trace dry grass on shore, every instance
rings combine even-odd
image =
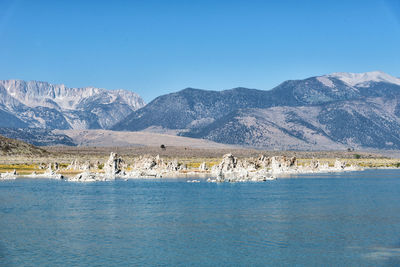
[[[196,148],[172,146],[162,150],[160,147],[150,146],[105,147],[78,147],[59,146],[55,147],[46,147],[46,150],[53,154],[53,155],[60,156],[68,155],[80,157],[85,156],[108,156],[112,151],[122,156],[126,156],[135,157],[143,155],[160,155],[161,157],[174,158],[221,158],[224,154],[231,153],[240,158],[257,157],[262,154],[268,156],[286,156],[290,157],[295,156],[298,158],[352,158],[356,157],[363,158],[385,158],[384,156],[378,153],[370,152],[326,151],[271,151],[250,149],[238,148]]]

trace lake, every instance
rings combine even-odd
[[[0,182],[0,266],[233,266],[396,266],[400,266],[400,170],[368,170],[363,172],[303,175],[261,183],[207,183],[203,180],[199,183],[187,183],[185,179],[134,180],[109,182],[81,183],[41,179],[20,179]]]

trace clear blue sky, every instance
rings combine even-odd
[[[190,87],[217,90],[228,89],[239,86],[269,90],[286,79],[299,79],[334,72],[360,72],[381,70],[395,76],[400,76],[400,5],[398,0],[322,1],[277,1],[197,0],[87,1],[60,1],[0,0],[0,79],[38,80],[64,84],[70,87],[92,86],[113,89],[123,88],[137,92],[148,102],[159,95]]]

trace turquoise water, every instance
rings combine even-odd
[[[139,180],[92,183],[72,183],[44,179],[34,180],[24,179],[0,182],[0,266],[233,266],[396,266],[400,265],[400,170],[369,170],[364,172],[318,175],[305,175],[292,179],[283,179],[262,183],[188,183],[184,180]]]

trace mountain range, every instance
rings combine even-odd
[[[379,71],[363,73],[336,73],[299,80],[287,80],[271,90],[261,90],[244,88],[216,91],[188,88],[181,91],[160,96],[146,105],[137,94],[127,91],[114,91],[92,88],[67,88],[62,85],[53,85],[41,82],[0,81],[0,126],[17,128],[26,127],[34,127],[54,129],[111,129],[115,131],[151,131],[205,139],[217,142],[265,149],[310,150],[324,150],[353,148],[362,149],[400,149],[400,79]]]
[[[218,142],[268,149],[342,149],[350,147],[355,148],[400,149],[400,79],[378,71],[365,73],[338,73],[299,80],[286,81],[269,91],[243,88],[238,88],[222,91],[210,91],[188,88],[178,92],[160,96],[142,108],[133,112],[125,119],[116,124],[112,129],[135,131],[157,129],[173,129],[183,136],[207,139]]]
[[[133,92],[126,90],[109,90],[91,87],[81,88],[69,88],[64,85],[56,85],[45,82],[34,81],[8,80],[0,80],[0,127],[12,127],[16,128],[31,127],[53,129],[104,129],[110,127],[134,111],[144,106],[144,102],[140,96]]]

